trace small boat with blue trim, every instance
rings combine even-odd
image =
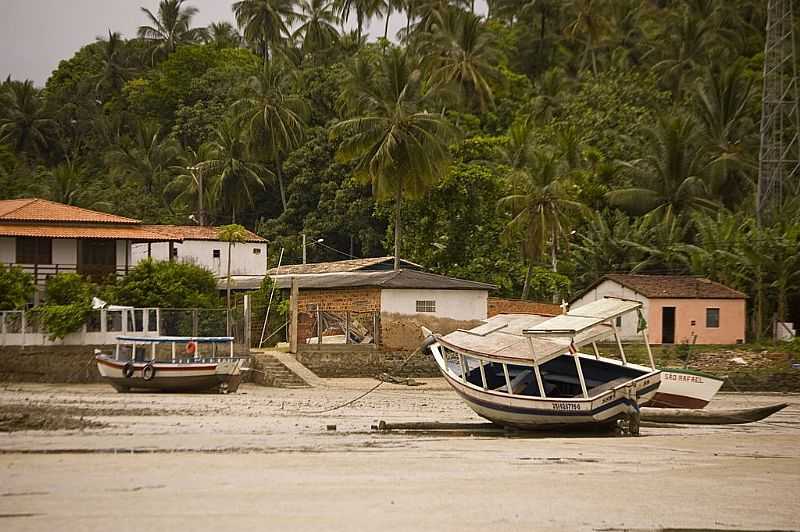
[[[234,356],[234,337],[118,336],[113,356],[96,351],[96,363],[102,379],[108,382],[119,392],[127,392],[135,389],[168,392],[188,392],[217,391],[221,393],[236,392],[240,383],[244,358]]]
[[[619,316],[640,311],[641,302],[614,298],[605,298],[555,317],[533,315],[501,314],[490,318],[478,327],[468,330],[458,330],[444,336],[434,335],[427,330],[426,345],[447,382],[477,415],[497,424],[523,430],[614,428],[620,419],[638,423],[640,406],[653,399],[662,378],[650,354],[650,368],[627,361],[615,323]],[[600,356],[596,343],[614,336],[619,352],[619,360]],[[594,354],[579,353],[578,347],[593,345]],[[645,329],[643,335],[649,349]]]

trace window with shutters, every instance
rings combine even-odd
[[[48,238],[24,237],[16,237],[16,263],[21,264],[52,264],[52,239]]]

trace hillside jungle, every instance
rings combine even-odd
[[[549,300],[572,296],[607,271],[704,275],[748,293],[752,335],[767,332],[774,317],[800,323],[800,199],[793,185],[758,224],[755,213],[766,1],[760,0],[497,0],[489,3],[487,16],[475,15],[473,3],[435,0],[245,0],[231,4],[231,21],[196,27],[191,1],[163,0],[157,10],[142,9],[138,36],[127,40],[112,29],[60,63],[42,88],[24,80],[6,79],[0,87],[0,199],[36,196],[158,223],[243,224],[269,239],[271,264],[285,247],[284,263],[300,261],[302,232],[316,242],[307,249],[312,262],[392,254],[397,243],[400,255],[439,273],[498,284],[502,295]],[[366,25],[380,26],[389,16],[406,21],[398,35],[369,38]]]

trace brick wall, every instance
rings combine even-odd
[[[380,311],[380,288],[344,288],[342,289],[303,289],[299,290],[298,309],[298,341],[302,344],[309,338],[316,335],[315,325],[316,321],[315,314],[316,310],[327,311],[338,314],[343,314],[348,311],[354,313],[367,313]]]
[[[500,314],[533,314],[556,315],[563,313],[561,307],[558,305],[547,303],[516,299],[488,298],[488,304],[487,315],[490,317]]]
[[[346,288],[344,289],[301,289],[299,293],[298,308],[299,312],[310,312],[317,309],[335,312],[353,311],[358,312],[371,312],[380,311],[380,288]]]
[[[319,376],[326,378],[349,377],[373,377],[385,372],[397,377],[432,377],[441,376],[431,355],[427,353],[418,353],[400,370],[396,369],[410,356],[410,352],[400,351],[353,351],[349,352],[335,351],[315,351],[299,352],[296,356],[297,360]]]

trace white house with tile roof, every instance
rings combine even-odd
[[[218,227],[200,226],[183,226],[167,225],[147,226],[143,228],[171,235],[175,240],[173,244],[161,242],[132,244],[132,259],[134,264],[151,257],[156,260],[169,260],[171,252],[173,260],[191,263],[204,267],[220,278],[227,275],[228,243],[220,240]],[[267,272],[267,240],[247,230],[244,242],[233,245],[231,249],[231,276],[253,276],[260,284]]]

